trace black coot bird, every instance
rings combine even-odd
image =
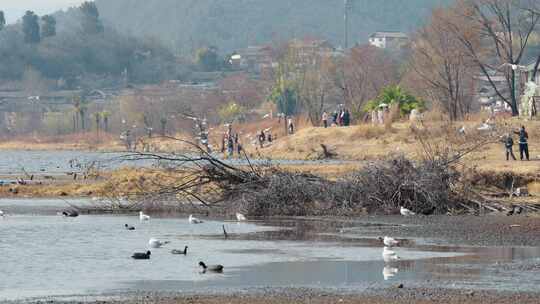
[[[223,272],[223,268],[225,268],[221,265],[209,265],[207,266],[204,262],[200,261],[199,264],[203,269],[203,273],[205,273],[207,271],[215,272],[219,273]]]
[[[183,251],[181,250],[175,249],[171,250],[171,253],[174,254],[183,255],[187,255],[187,252],[188,246],[185,246],[184,250]]]
[[[62,215],[66,217],[75,217],[79,216],[79,213],[77,211],[73,210],[64,210],[63,212],[62,210]]]
[[[128,230],[135,230],[135,227],[133,226],[131,226],[127,224],[125,224],[125,228]]]
[[[147,251],[146,253],[137,252],[132,255],[131,257],[134,259],[140,260],[145,259],[150,259],[151,251]]]

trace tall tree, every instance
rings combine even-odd
[[[6,24],[5,16],[3,11],[1,9],[0,12],[0,31],[2,31]]]
[[[24,39],[26,43],[39,43],[41,38],[40,35],[40,31],[39,18],[35,13],[31,11],[27,11],[23,18],[23,25]]]
[[[483,47],[479,47],[471,38],[467,31],[462,31],[460,25],[453,22],[448,22],[448,29],[453,32],[472,58],[492,87],[498,97],[511,107],[513,116],[519,115],[517,92],[518,85],[516,78],[518,70],[532,33],[536,30],[540,19],[540,15],[535,13],[535,9],[540,5],[537,0],[462,0],[461,3],[463,15],[471,20],[474,30],[478,30],[482,38],[480,42]],[[505,94],[501,87],[494,80],[493,76],[495,72],[501,72],[505,79],[505,86],[509,93]]]
[[[477,32],[472,31],[467,19],[456,13],[453,8],[445,9],[440,8],[433,11],[431,22],[419,31],[413,45],[413,52],[410,66],[414,75],[417,79],[415,87],[418,92],[422,92],[425,98],[431,99],[432,103],[439,105],[452,121],[461,118],[471,110],[473,98],[471,85],[477,70],[473,59],[454,35],[447,30],[446,20],[452,20],[457,25],[462,25],[460,32],[469,31],[469,40],[472,44],[476,39],[475,48],[479,47],[479,36]]]
[[[56,20],[53,16],[49,15],[45,15],[41,17],[42,24],[41,29],[41,36],[42,38],[51,37],[56,35]]]
[[[83,33],[91,35],[101,33],[104,31],[104,28],[100,18],[99,10],[94,2],[86,1],[80,7],[82,14],[81,18],[81,22]]]

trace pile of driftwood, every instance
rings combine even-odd
[[[138,192],[132,200],[143,202],[176,201],[182,205],[199,208],[222,209],[233,213],[238,211],[254,216],[286,215],[291,216],[322,215],[352,215],[362,213],[379,213],[390,214],[399,212],[399,207],[403,206],[420,214],[476,213],[483,209],[489,209],[490,202],[470,190],[453,165],[455,158],[442,155],[416,162],[410,160],[403,156],[395,156],[385,160],[375,161],[348,175],[337,180],[329,180],[315,175],[285,171],[277,165],[267,164],[253,165],[247,157],[241,163],[232,163],[213,156],[194,144],[194,150],[183,154],[168,154],[134,153],[124,156],[124,160],[155,160],[173,178],[163,182],[155,181],[150,189]]]

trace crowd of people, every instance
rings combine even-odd
[[[330,126],[350,126],[351,120],[351,115],[349,110],[340,106],[338,110],[334,111],[329,115],[326,111],[323,112],[322,117],[322,125],[324,128],[328,128]]]

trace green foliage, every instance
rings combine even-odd
[[[425,106],[423,101],[410,94],[399,86],[388,86],[383,89],[375,99],[368,102],[365,107],[365,110],[368,111],[376,110],[382,104],[390,105],[395,104],[399,104],[400,112],[402,116],[410,113],[414,109],[422,110]]]
[[[0,30],[1,32],[4,28],[6,24],[6,22],[4,12],[0,10]]]
[[[27,11],[23,18],[23,25],[24,41],[27,43],[35,44],[40,42],[40,31],[39,18],[35,13],[31,11]]]
[[[219,108],[218,113],[219,116],[222,122],[227,123],[231,123],[236,120],[242,118],[246,111],[244,107],[240,106],[239,104],[234,101],[230,101],[230,102],[226,104]]]
[[[215,71],[219,69],[219,57],[217,52],[217,48],[213,47],[204,47],[206,48],[201,48],[197,50],[196,55],[196,63],[202,71]]]
[[[91,35],[102,33],[104,29],[103,25],[100,19],[99,11],[95,3],[87,1],[80,5],[80,10],[82,14],[81,18],[81,22],[83,33]]]
[[[41,17],[42,22],[41,31],[41,35],[43,38],[55,36],[56,34],[56,20],[53,16],[49,15],[46,15]]]
[[[276,104],[279,112],[284,114],[288,116],[295,115],[298,110],[298,94],[296,88],[282,80],[280,80],[273,88],[269,99]]]

